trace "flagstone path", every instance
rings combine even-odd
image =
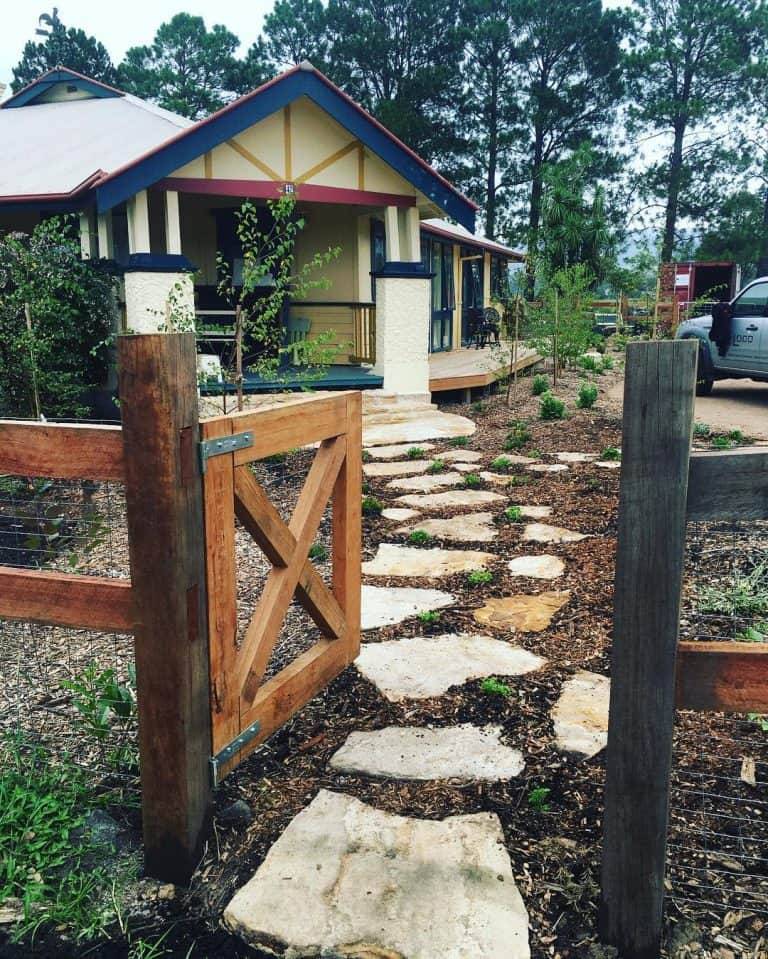
[[[514,880],[499,821],[493,814],[449,817],[439,821],[392,815],[349,796],[322,790],[283,832],[250,882],[238,892],[225,912],[225,924],[253,945],[282,956],[417,957],[421,959],[529,959],[527,914]],[[410,621],[402,636],[377,642],[366,636],[355,667],[392,704],[443,696],[452,687],[487,677],[513,678],[546,668],[547,661],[510,642],[513,636],[546,630],[572,597],[569,589],[537,591],[544,581],[557,580],[568,572],[568,559],[550,553],[524,552],[527,543],[567,545],[583,540],[587,534],[542,522],[520,525],[520,554],[512,557],[475,549],[406,545],[403,539],[419,529],[438,541],[474,544],[497,540],[511,476],[494,470],[492,456],[470,449],[435,449],[436,444],[417,442],[426,431],[411,423],[371,424],[366,442],[390,444],[371,447],[365,475],[382,481],[383,519],[404,524],[390,530],[400,541],[380,543],[373,558],[363,563],[363,576],[428,580],[506,564],[506,570],[520,582],[520,593],[478,596],[479,605],[467,613],[493,636],[478,632],[411,635],[416,615],[453,607],[454,595],[438,589],[362,585],[362,627],[365,632]],[[330,759],[330,767],[342,773],[371,779],[490,781],[521,777],[526,757],[515,742],[503,742],[501,726],[458,723],[447,726],[390,725],[383,729],[354,729]],[[595,756],[605,745],[610,682],[605,676],[581,671],[564,681],[552,715],[554,734],[550,746],[579,757]],[[502,454],[511,463],[548,476],[588,464],[618,468],[619,463],[596,461],[597,453],[556,452],[557,463],[538,463],[523,455]],[[551,506],[519,504],[520,516],[533,520],[547,519],[555,512]],[[471,471],[506,493],[464,487],[464,474]],[[443,472],[427,472],[438,458],[451,466]],[[407,458],[413,444],[431,455]]]

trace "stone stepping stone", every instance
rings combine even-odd
[[[477,468],[476,464],[470,463],[463,463],[459,462],[457,463],[452,463],[450,468],[454,471],[458,471],[462,473],[476,472]]]
[[[508,562],[508,569],[514,575],[546,580],[551,580],[562,576],[565,570],[565,564],[562,559],[553,555],[543,554],[517,557]]]
[[[311,803],[291,821],[250,881],[236,893],[224,912],[224,925],[252,946],[275,955],[290,956],[409,957],[416,959],[529,959],[528,916],[515,882],[500,820],[490,812],[450,817],[441,821],[413,819],[376,809],[350,796],[321,789]]]
[[[385,477],[414,475],[426,472],[430,465],[431,461],[427,460],[411,460],[407,461],[391,461],[376,463],[367,463],[363,465],[363,474],[370,477]]]
[[[486,471],[482,471],[478,474],[483,480],[492,484],[504,487],[509,486],[511,478],[509,474],[502,474]]]
[[[547,464],[535,463],[526,467],[530,471],[544,473],[558,473],[568,471],[569,467],[565,464],[561,463],[557,464]]]
[[[374,684],[388,701],[397,702],[408,699],[422,699],[442,695],[452,686],[461,685],[469,680],[493,675],[512,676],[522,675],[540,668],[546,664],[546,660],[525,650],[487,636],[464,634],[447,634],[434,637],[406,637],[399,640],[364,645],[354,664],[363,676]]]
[[[405,443],[403,444],[389,445],[366,448],[365,452],[375,459],[388,460],[401,458],[408,455],[408,451],[416,445],[412,443]],[[429,443],[419,443],[418,445],[422,450],[427,451],[433,449],[435,444]]]
[[[593,464],[598,468],[614,470],[621,468],[621,462],[613,460],[606,461],[602,460],[598,460]]]
[[[498,538],[498,530],[494,522],[494,514],[489,512],[469,513],[445,519],[422,519],[396,529],[396,533],[409,533],[417,530],[421,530],[436,538],[459,542],[488,542]]]
[[[525,767],[521,752],[501,743],[502,726],[477,727],[469,724],[441,728],[415,727],[387,727],[380,730],[351,732],[344,745],[331,757],[330,766],[341,772],[368,776],[412,780],[460,779],[494,781],[505,780],[518,776]]]
[[[447,462],[458,463],[475,463],[483,459],[483,454],[477,451],[465,449],[454,449],[439,454],[435,457]]]
[[[555,455],[558,460],[565,463],[583,463],[592,461],[596,459],[599,454],[576,452],[558,452]]]
[[[527,524],[523,532],[522,539],[529,542],[552,543],[562,543],[577,542],[587,538],[587,534],[583,534],[563,528],[542,523]]]
[[[383,509],[381,514],[383,518],[390,520],[402,522],[419,516],[420,515],[418,511],[413,509],[393,507]]]
[[[507,497],[490,491],[480,490],[463,489],[423,495],[411,494],[397,497],[396,502],[419,509],[431,511],[447,508],[475,508],[504,502]]]
[[[415,616],[420,612],[436,610],[451,606],[454,601],[453,595],[440,590],[405,587],[380,587],[363,585],[361,589],[361,630],[370,630],[399,623]]]
[[[496,458],[500,458],[502,457],[510,461],[510,464],[515,465],[528,465],[535,461],[535,458],[510,452],[503,452],[498,454]]]
[[[402,577],[435,578],[484,568],[496,559],[495,554],[468,550],[447,550],[439,548],[425,549],[394,544],[380,544],[374,559],[362,564],[362,572],[369,576],[395,576]]]
[[[602,675],[586,671],[579,671],[563,685],[560,696],[552,712],[557,749],[590,758],[598,754],[606,745],[607,741],[610,689],[610,680]]]
[[[502,598],[491,598],[486,605],[473,611],[475,620],[482,625],[500,629],[524,632],[539,632],[548,628],[554,616],[570,599],[570,590],[550,591],[534,595],[520,594]]]
[[[387,484],[388,489],[424,492],[428,492],[450,486],[454,486],[463,482],[463,477],[459,472],[449,471],[446,472],[394,480]]]
[[[522,505],[518,504],[517,508],[521,511],[521,515],[526,518],[537,519],[545,518],[551,515],[553,507],[536,505]]]
[[[424,441],[446,439],[458,436],[470,436],[476,431],[476,424],[468,418],[455,414],[443,413],[436,410],[425,409],[416,412],[407,418],[401,418],[403,413],[394,413],[392,422],[375,421],[369,423],[363,416],[363,442],[366,447],[400,444],[418,445],[423,446]]]

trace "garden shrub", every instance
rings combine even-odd
[[[565,403],[556,397],[549,391],[546,391],[540,398],[540,416],[542,420],[558,420],[563,418],[565,411]]]
[[[547,377],[541,374],[538,374],[533,377],[532,386],[532,394],[535,396],[539,396],[548,390],[549,384]]]
[[[595,403],[598,396],[598,389],[594,384],[583,382],[580,385],[577,397],[577,406],[582,409],[590,409]]]

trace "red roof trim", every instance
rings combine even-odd
[[[92,174],[68,192],[44,194],[12,195],[0,195],[0,203],[22,203],[60,201],[68,200],[76,198],[79,194],[88,190],[97,184],[104,177],[104,172],[100,170]]]

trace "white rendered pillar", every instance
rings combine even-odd
[[[386,257],[388,262],[397,262],[401,260],[400,243],[399,216],[398,208],[394,206],[389,206],[385,208],[385,222]]]
[[[166,252],[170,254],[182,254],[178,191],[168,191],[164,194],[165,200],[165,221],[166,243]]]
[[[405,259],[413,262],[420,262],[421,256],[420,216],[417,208],[414,206],[406,208],[405,212],[406,226],[406,234],[408,238],[408,247],[406,251]]]
[[[414,272],[406,275],[379,275],[376,279],[376,360],[374,372],[383,377],[383,389],[390,392],[429,398],[429,355],[428,350],[430,295],[430,278]]]
[[[98,214],[97,220],[98,248],[98,253],[101,258],[110,259],[114,259],[114,251],[112,221],[112,210]]]
[[[83,260],[95,257],[95,238],[93,228],[93,217],[91,211],[84,211],[79,214],[79,223],[81,254]]]
[[[129,250],[130,254],[139,253],[146,253],[151,252],[148,201],[147,190],[138,193],[130,199],[127,205],[129,242]]]

